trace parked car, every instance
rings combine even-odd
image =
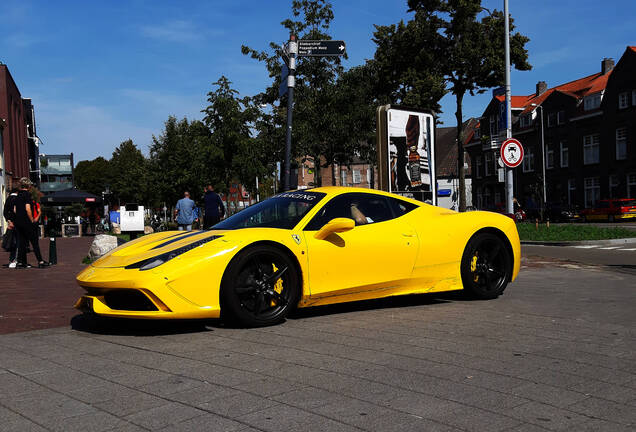
[[[594,208],[581,210],[581,217],[586,221],[595,221],[595,220],[612,222],[623,219],[636,218],[636,199],[622,198],[624,199],[610,199],[600,200]]]
[[[544,218],[552,222],[574,222],[582,220],[579,210],[575,207],[565,205],[559,202],[555,202],[551,203],[547,203]]]

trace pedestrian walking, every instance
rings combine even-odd
[[[208,184],[204,197],[204,229],[208,229],[218,223],[225,213],[225,207],[219,195],[214,191],[214,187],[210,184]]]
[[[30,241],[32,248],[38,262],[38,267],[43,268],[48,266],[49,264],[43,260],[39,246],[37,227],[41,213],[37,213],[35,203],[30,192],[32,182],[28,178],[24,177],[20,179],[20,189],[17,195],[14,207],[15,215],[15,219],[14,224],[17,229],[18,235],[17,268],[27,268],[31,267],[27,261],[27,246]]]
[[[8,196],[3,209],[3,215],[8,223],[7,230],[5,234],[6,238],[6,244],[3,238],[3,246],[9,253],[9,261],[8,268],[16,268],[17,264],[17,254],[18,234],[14,224],[15,218],[15,206],[18,193],[18,189],[14,188]]]
[[[192,225],[195,220],[198,220],[195,214],[195,210],[196,206],[195,202],[190,198],[190,194],[186,191],[184,194],[184,198],[180,199],[177,203],[175,211],[175,215],[178,225],[178,229],[181,230],[192,231]]]

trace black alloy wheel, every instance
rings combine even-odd
[[[223,279],[221,294],[221,307],[222,315],[225,320],[249,327],[267,326],[283,321],[289,312],[297,304],[299,292],[298,272],[292,260],[285,254],[273,246],[256,246],[240,253],[230,264]]]
[[[464,288],[470,296],[480,299],[493,299],[502,294],[511,278],[512,272],[512,258],[503,241],[496,235],[489,233],[478,233],[471,238],[464,252],[461,264],[461,275]]]

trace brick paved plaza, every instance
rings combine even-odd
[[[50,276],[41,280],[41,290],[56,299],[72,297],[50,314],[50,322],[73,316],[59,327],[0,335],[0,415],[4,430],[117,431],[168,430],[243,431],[536,431],[547,430],[592,431],[629,431],[636,426],[635,275],[591,267],[526,260],[519,278],[500,299],[492,301],[465,301],[453,295],[441,297],[417,296],[300,311],[283,325],[259,329],[226,329],[217,322],[196,323],[95,320],[75,314],[71,308],[76,286],[65,286],[62,277],[34,269],[21,274]],[[2,270],[4,291],[7,270]]]

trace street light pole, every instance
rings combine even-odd
[[[540,123],[541,125],[541,145],[542,167],[542,196],[543,200],[541,210],[542,208],[542,218],[544,217],[547,200],[546,177],[546,159],[544,139],[544,113],[542,105],[532,104],[530,105],[540,109],[540,113],[541,119]]]
[[[506,139],[512,138],[511,99],[510,63],[510,43],[509,38],[510,34],[509,23],[509,19],[508,0],[504,0],[505,41],[505,90],[506,112]],[[506,202],[506,212],[509,214],[514,214],[513,197],[514,192],[513,181],[513,172],[511,168],[505,168],[506,172],[505,182]]]

